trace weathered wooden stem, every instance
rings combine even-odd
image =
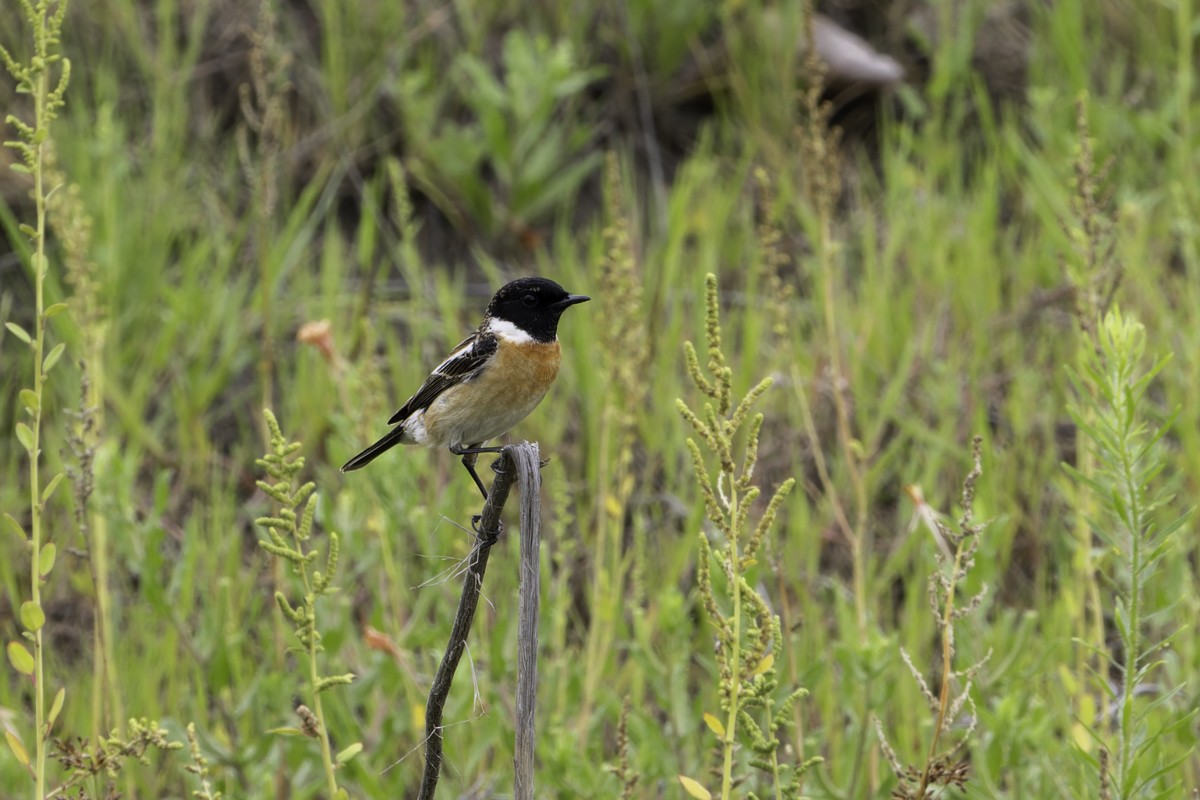
[[[514,794],[515,800],[532,800],[535,738],[536,664],[538,636],[539,561],[541,511],[540,506],[540,459],[537,443],[504,446],[493,468],[497,475],[475,528],[478,538],[468,557],[462,592],[445,653],[433,680],[426,706],[426,748],[424,769],[418,800],[433,800],[443,763],[442,719],[444,707],[473,622],[491,549],[503,530],[500,518],[514,480],[520,485],[521,501],[520,519],[521,539],[518,644],[518,662]]]

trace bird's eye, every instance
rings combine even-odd
[[[522,302],[525,306],[530,307],[534,306],[538,300],[534,294],[527,294],[522,297]]]

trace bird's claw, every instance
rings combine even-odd
[[[485,531],[481,529],[482,515],[477,514],[472,516],[471,521],[471,526],[476,535],[477,542],[482,546],[490,546],[496,543],[503,530],[503,522],[497,522],[497,528],[493,531]]]

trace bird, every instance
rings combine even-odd
[[[538,406],[557,376],[562,356],[556,328],[565,309],[592,299],[588,296],[568,293],[561,285],[542,276],[516,279],[499,289],[488,304],[482,323],[437,366],[418,389],[387,422],[395,427],[341,466],[344,473],[360,469],[397,444],[414,444],[446,449],[462,458],[462,462],[486,501],[489,494],[474,469],[478,454],[500,452],[501,447],[484,447],[485,443],[509,432]]]

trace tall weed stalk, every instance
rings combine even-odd
[[[112,595],[110,581],[111,553],[107,515],[98,510],[94,501],[96,458],[104,436],[105,345],[109,318],[101,295],[98,267],[90,254],[93,220],[84,207],[79,186],[68,182],[66,175],[52,165],[47,172],[53,184],[59,187],[50,198],[50,223],[62,248],[64,274],[73,291],[72,316],[81,333],[81,406],[73,415],[74,422],[67,441],[77,465],[66,469],[74,490],[76,524],[86,548],[95,598],[93,637],[92,739],[97,742],[103,733],[124,723],[124,706],[116,669],[113,642]]]
[[[842,294],[846,270],[840,253],[844,251],[835,229],[837,206],[842,194],[842,132],[832,124],[833,105],[822,99],[828,70],[817,53],[813,3],[804,2],[804,29],[807,49],[803,67],[806,86],[800,98],[801,119],[794,132],[804,170],[800,184],[807,207],[802,210],[812,244],[812,267],[820,312],[819,339],[828,360],[826,377],[833,406],[836,450],[842,471],[827,459],[805,387],[812,385],[812,377],[793,370],[795,393],[822,491],[828,500],[836,527],[850,552],[851,588],[856,640],[865,643],[872,639],[871,609],[868,582],[868,555],[871,549],[869,475],[875,453],[862,440],[853,417],[855,387],[847,367]],[[851,779],[845,790],[846,797],[858,797],[863,784],[868,794],[876,793],[879,783],[878,755],[870,746],[870,727],[867,723],[873,701],[875,669],[867,668],[859,685],[862,723],[856,729]],[[857,656],[865,661],[870,658],[864,647]]]
[[[908,652],[901,648],[901,656],[919,687],[935,723],[923,763],[920,767],[905,765],[887,740],[881,722],[876,718],[875,723],[882,750],[897,779],[897,785],[890,795],[897,800],[923,800],[933,792],[943,792],[952,786],[962,789],[967,781],[969,763],[962,755],[978,719],[970,693],[975,676],[988,657],[962,668],[956,667],[956,630],[960,622],[980,608],[987,586],[972,596],[962,596],[962,587],[974,565],[984,526],[974,521],[975,490],[982,473],[982,438],[977,436],[973,445],[973,468],[962,483],[962,513],[955,529],[930,509],[920,509],[922,518],[929,522],[933,536],[954,553],[949,560],[939,551],[934,554],[939,568],[929,578],[929,599],[941,639],[940,658],[940,679],[936,693],[932,691]],[[950,740],[951,726],[957,726],[959,732]]]
[[[20,158],[12,169],[32,176],[36,219],[35,225],[22,224],[19,229],[33,242],[32,265],[35,296],[33,333],[14,322],[5,323],[10,333],[29,348],[33,363],[32,387],[20,391],[20,400],[30,422],[18,421],[14,431],[29,460],[29,532],[13,515],[5,514],[8,522],[28,544],[30,555],[30,599],[21,604],[22,637],[32,645],[32,654],[24,643],[13,640],[6,645],[10,663],[18,673],[32,680],[35,752],[32,760],[16,735],[6,730],[7,743],[19,762],[31,769],[37,800],[46,796],[46,756],[51,730],[63,706],[65,691],[60,689],[48,710],[46,706],[43,627],[47,618],[42,606],[41,585],[53,568],[57,549],[44,528],[45,508],[64,476],[58,472],[43,487],[40,466],[47,376],[62,356],[66,344],[60,342],[47,351],[47,327],[51,317],[67,308],[61,302],[45,307],[45,289],[49,267],[46,252],[48,194],[45,163],[50,142],[50,127],[62,105],[70,77],[70,62],[58,52],[67,2],[21,0],[20,6],[33,37],[32,55],[27,63],[18,62],[8,51],[0,47],[0,57],[17,83],[18,92],[32,97],[34,108],[31,123],[11,113],[5,122],[17,131],[17,139],[3,143],[17,152]]]
[[[600,424],[597,471],[598,481],[595,520],[594,570],[590,607],[594,618],[588,630],[582,704],[579,715],[581,737],[586,734],[594,699],[603,684],[603,672],[611,665],[605,654],[611,652],[622,610],[629,602],[627,580],[638,581],[629,573],[645,561],[644,552],[628,553],[624,544],[624,517],[638,483],[635,459],[636,433],[636,410],[644,406],[647,383],[645,377],[649,359],[647,323],[643,310],[642,275],[629,214],[622,199],[624,188],[617,156],[610,152],[606,158],[606,225],[603,232],[605,251],[598,294],[608,323],[599,328],[602,358],[600,362],[607,388]]]

